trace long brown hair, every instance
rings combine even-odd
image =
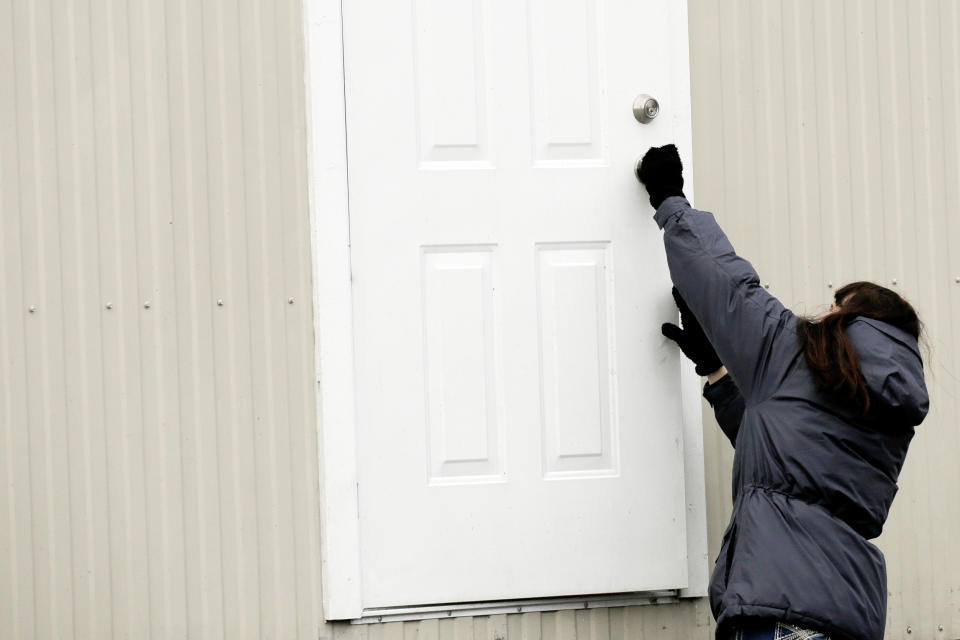
[[[923,327],[913,307],[894,291],[873,283],[861,281],[848,284],[836,291],[834,295],[836,309],[819,319],[802,319],[798,324],[798,335],[806,361],[818,388],[825,392],[852,402],[865,414],[870,409],[870,399],[867,384],[860,370],[856,355],[845,329],[857,316],[875,319],[895,326],[919,340]]]

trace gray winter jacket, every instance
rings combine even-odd
[[[719,632],[739,617],[772,618],[824,632],[835,640],[883,640],[886,612],[886,574],[883,554],[869,540],[880,534],[897,489],[897,479],[916,425],[924,419],[929,406],[917,340],[892,325],[866,318],[855,319],[847,329],[871,394],[872,411],[866,416],[817,390],[801,352],[796,331],[798,318],[762,287],[752,265],[738,256],[711,214],[693,209],[683,196],[666,198],[654,216],[664,235],[667,259],[673,282],[694,313],[731,377],[705,389],[722,427],[736,449],[733,467],[733,510],[710,581],[709,596]]]

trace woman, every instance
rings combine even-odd
[[[733,510],[710,581],[709,594],[719,640],[789,639],[883,640],[886,611],[886,575],[883,554],[869,541],[880,534],[897,488],[896,481],[915,429],[928,412],[928,400],[918,342],[921,325],[912,307],[895,293],[872,283],[854,283],[837,291],[833,310],[815,322],[797,317],[761,286],[752,265],[738,256],[711,214],[693,209],[683,195],[682,166],[675,145],[649,149],[636,173],[647,189],[664,242],[684,329],[665,324],[664,334],[677,341],[708,381],[703,393],[714,408],[719,424],[736,449],[733,467]]]

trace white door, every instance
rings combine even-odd
[[[362,599],[364,608],[678,588],[687,578],[678,351],[660,336],[659,323],[675,316],[660,236],[644,193],[632,174],[634,159],[652,144],[689,140],[685,12],[676,0],[352,0],[343,3],[351,257],[352,266]],[[661,115],[643,126],[631,114],[633,99],[643,92],[660,99]]]

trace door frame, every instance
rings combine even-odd
[[[548,610],[675,601],[669,594],[623,594],[615,596],[541,599],[518,602],[475,603],[461,607],[417,607],[394,611],[363,609],[360,554],[357,449],[355,405],[345,89],[341,0],[303,0],[308,193],[312,260],[319,485],[322,603],[325,620],[384,621],[400,615],[403,619],[478,614],[478,606],[485,609]],[[707,594],[708,572],[705,481],[700,381],[691,364],[685,362],[681,374],[686,525],[688,553],[688,586],[676,592],[678,597],[701,597]],[[681,23],[686,37],[674,39],[671,57],[677,76],[688,79],[673,86],[673,104],[690,105],[687,2],[669,2],[669,12],[674,32]],[[678,147],[692,149],[691,115],[687,109],[673,111],[672,117],[687,126],[676,126]],[[692,176],[690,157],[686,158],[688,176]],[[687,190],[692,199],[693,185],[690,179]]]
[[[339,0],[303,0],[308,188],[313,286],[317,428],[318,436],[322,604],[325,620],[356,618],[362,613],[356,438],[354,411],[354,374],[346,132],[341,9]]]

